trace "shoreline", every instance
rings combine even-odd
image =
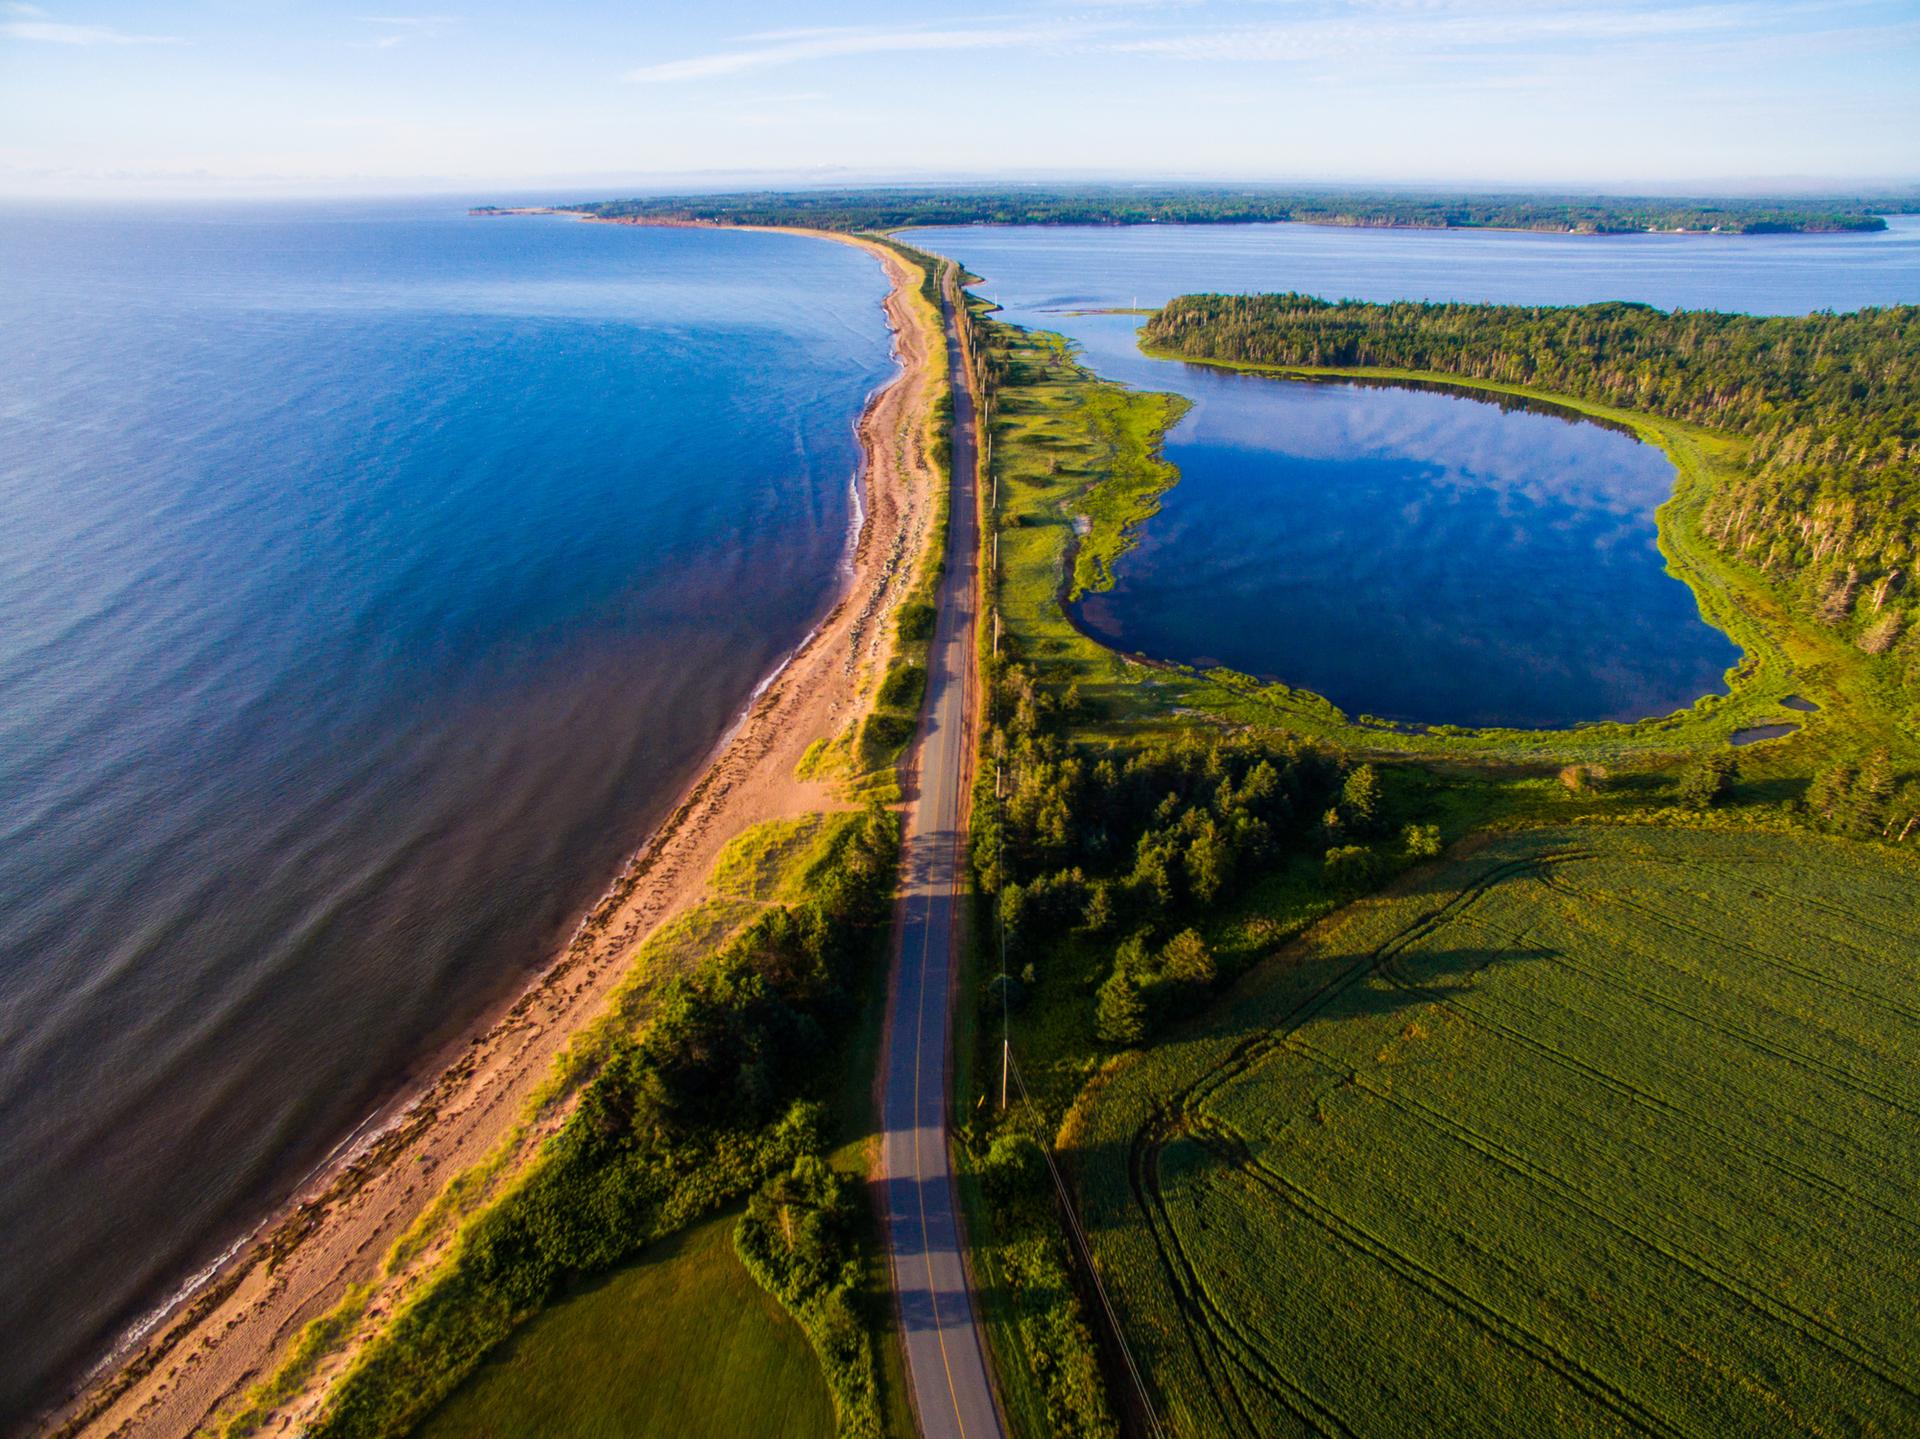
[[[793,736],[833,738],[858,711],[883,631],[875,612],[904,595],[930,522],[932,486],[912,484],[926,461],[905,443],[923,411],[928,343],[910,313],[919,273],[886,248],[837,232],[778,230],[863,248],[880,263],[890,285],[883,302],[896,373],[866,397],[854,424],[859,443],[847,537],[833,569],[842,582],[818,619],[761,678],[655,824],[544,964],[500,997],[469,1029],[414,1061],[408,1077],[211,1263],[189,1275],[162,1303],[130,1323],[33,1426],[51,1433],[192,1433],[273,1369],[289,1339],[352,1285],[378,1276],[393,1242],[442,1197],[449,1181],[506,1150],[508,1176],[550,1130],[551,1115],[514,1123],[566,1041],[597,1019],[644,938],[701,899],[713,855],[733,835],[763,820],[842,806],[817,782],[796,779]],[[432,1234],[419,1252],[384,1276],[396,1305],[448,1236]],[[400,1160],[417,1154],[422,1173],[407,1176]],[[452,1141],[451,1160],[428,1151]]]

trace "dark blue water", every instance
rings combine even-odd
[[[0,428],[0,1296],[0,1428],[216,1249],[355,1125],[432,1045],[455,1034],[565,937],[764,676],[831,602],[849,529],[860,404],[891,373],[880,270],[855,250],[795,237],[498,220],[417,207],[0,214]]]
[[[1351,712],[1439,724],[1544,726],[1668,713],[1722,686],[1738,648],[1700,619],[1690,589],[1667,576],[1653,541],[1655,509],[1673,488],[1666,456],[1623,433],[1547,414],[1514,412],[1446,394],[1347,385],[1292,383],[1205,371],[1181,378],[1197,409],[1166,447],[1184,477],[1118,567],[1116,587],[1081,604],[1081,623],[1116,648],[1203,665],[1219,664],[1317,691]]]
[[[1102,306],[1154,306],[1181,292],[1303,291],[1329,297],[1439,299],[1558,304],[1629,298],[1663,306],[1783,313],[1920,301],[1920,217],[1900,217],[1875,236],[1583,237],[1278,226],[921,230],[916,241],[967,263],[1011,322],[1070,335],[1096,372],[1141,388],[1174,391],[1194,402],[1166,445],[1183,478],[1116,568],[1117,587],[1080,605],[1080,623],[1116,648],[1189,663],[1220,664],[1321,692],[1351,712],[1429,723],[1544,726],[1668,713],[1722,687],[1736,648],[1700,617],[1689,588],[1664,571],[1653,512],[1672,490],[1673,472],[1662,453],[1612,429],[1458,396],[1371,386],[1300,384],[1145,358],[1136,349],[1136,317],[1075,312]]]

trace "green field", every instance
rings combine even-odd
[[[535,1434],[555,1439],[734,1439],[739,1435],[830,1436],[834,1431],[831,1405],[815,1354],[797,1325],[741,1266],[730,1243],[735,1217],[727,1213],[654,1247],[651,1258],[588,1285],[534,1320],[489,1359],[419,1431],[427,1439],[514,1439]]]
[[[1920,1211],[1909,1169],[1920,1144],[1920,872],[1881,851],[1831,839],[1593,826],[1500,835],[1347,911],[1234,990],[1198,1029],[1134,1058],[1109,1080],[1075,1140],[1096,1249],[1172,1430],[1181,1434],[1913,1433],[1920,1429]]]

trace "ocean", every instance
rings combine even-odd
[[[857,250],[800,237],[468,217],[457,203],[0,209],[0,429],[0,1159],[0,1428],[21,1419],[281,1199],[436,1047],[455,1037],[547,960],[697,770],[756,687],[834,600],[855,514],[856,417],[893,371],[880,267]]]

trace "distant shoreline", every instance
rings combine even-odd
[[[1882,211],[1875,207],[1827,212],[1806,207],[1748,213],[1715,207],[1623,205],[1561,224],[1546,203],[1481,204],[1484,219],[1458,223],[1437,204],[1402,205],[1399,215],[1365,202],[1352,211],[1280,204],[1261,214],[1257,204],[1173,207],[1166,214],[1149,207],[1041,201],[1022,218],[983,204],[969,205],[937,196],[886,202],[853,195],[832,204],[806,193],[786,196],[716,196],[585,203],[567,206],[473,206],[466,213],[477,218],[549,215],[660,226],[804,229],[825,234],[902,233],[934,227],[1054,228],[1079,226],[1131,228],[1159,225],[1214,226],[1294,224],[1336,229],[1375,229],[1441,233],[1505,233],[1591,237],[1650,235],[1697,236],[1866,235],[1888,231],[1887,213],[1913,213],[1911,208]],[[1720,218],[1726,223],[1663,224],[1637,221],[1696,217]],[[1546,212],[1538,223],[1509,223],[1535,210]]]

